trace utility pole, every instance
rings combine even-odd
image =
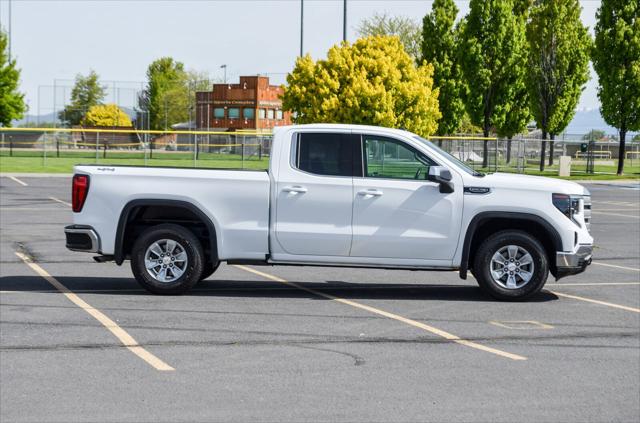
[[[347,0],[343,0],[343,41],[346,41],[347,39]]]
[[[300,57],[302,57],[304,53],[303,52],[303,31],[304,11],[304,0],[301,0],[300,11]]]

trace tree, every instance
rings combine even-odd
[[[633,137],[632,141],[636,142],[640,142],[640,134],[637,134]]]
[[[357,28],[358,37],[380,36],[381,35],[398,36],[404,47],[405,51],[417,61],[421,53],[422,33],[419,24],[408,18],[400,16],[389,16],[385,13],[381,14],[376,14],[370,19],[364,19]]]
[[[592,129],[592,130],[587,133],[587,134],[583,135],[582,140],[586,140],[591,141],[591,140],[596,141],[603,139],[605,136],[605,132],[602,130]]]
[[[600,111],[605,121],[618,129],[620,141],[617,174],[622,176],[624,169],[625,147],[626,135],[628,131],[640,130],[640,0],[602,0],[601,5],[596,14],[597,23],[595,29],[595,47],[592,52],[594,68],[599,78],[598,96],[601,103]]]
[[[542,145],[540,161],[540,171],[545,169],[546,138],[549,133],[554,140],[555,135],[563,131],[575,114],[575,109],[588,78],[588,64],[591,41],[586,28],[579,19],[581,9],[577,0],[557,0],[539,2],[532,8],[530,21],[527,27],[527,37],[529,48],[527,87],[531,101],[531,107],[537,126],[542,132]],[[553,140],[551,146],[549,165],[553,163]]]
[[[16,63],[15,59],[9,59],[7,50],[8,44],[8,38],[4,31],[0,27],[0,126],[10,127],[13,120],[22,119],[27,108],[24,99],[24,94],[18,91],[20,75],[20,70],[16,67]]]
[[[438,90],[433,88],[433,66],[426,64],[416,67],[412,58],[405,51],[398,36],[371,36],[359,39],[351,45],[347,41],[330,49],[326,60],[313,61],[309,55],[298,58],[294,69],[287,77],[288,84],[283,95],[283,108],[295,112],[294,119],[297,123],[326,122],[367,124],[406,129],[424,136],[434,133],[441,115],[438,109]]]
[[[87,112],[91,107],[96,105],[101,104],[106,94],[106,87],[100,84],[98,75],[95,71],[91,70],[87,76],[77,74],[75,80],[71,93],[70,103],[58,114],[59,119],[66,125],[79,125]]]
[[[147,69],[147,85],[141,96],[139,103],[149,114],[150,125],[153,130],[167,129],[171,124],[186,121],[188,114],[188,101],[181,101],[183,93],[188,91],[187,74],[184,69],[184,65],[169,57],[163,57],[152,62]]]
[[[86,114],[82,122],[83,125],[92,126],[105,126],[128,127],[133,126],[130,117],[115,104],[108,104],[104,105],[96,105],[91,107]]]
[[[469,13],[462,24],[459,56],[461,68],[468,87],[465,97],[465,105],[472,122],[482,127],[484,138],[488,137],[491,129],[501,118],[497,113],[506,111],[506,106],[499,103],[508,97],[504,92],[510,88],[510,75],[514,67],[524,59],[525,48],[524,23],[520,16],[513,12],[514,0],[471,0]],[[488,166],[488,141],[485,139],[483,149],[483,167]]]
[[[458,131],[465,112],[464,104],[461,97],[464,87],[460,68],[456,54],[458,37],[455,21],[458,10],[453,0],[435,0],[432,7],[432,12],[424,17],[422,33],[422,60],[434,65],[434,85],[439,88],[439,108],[442,114],[442,118],[438,124],[437,135],[449,135]]]
[[[496,108],[498,118],[496,122],[496,131],[498,136],[507,138],[507,142],[506,163],[509,164],[511,159],[512,137],[525,131],[528,123],[532,120],[526,83],[526,77],[528,70],[527,64],[525,60],[519,60],[514,63],[507,77],[507,89],[502,91],[503,96],[498,100]],[[531,0],[515,0],[513,12],[515,16],[521,18],[523,27],[526,24],[528,17]],[[525,44],[522,48],[522,55],[526,58],[528,45]]]

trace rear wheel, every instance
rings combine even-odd
[[[144,288],[153,293],[160,294],[172,295],[185,293],[199,281],[203,272],[204,260],[204,254],[199,240],[187,229],[181,226],[172,224],[163,224],[149,228],[140,235],[133,247],[131,257],[131,268],[136,279]]]
[[[480,286],[493,297],[502,300],[522,300],[540,291],[546,282],[549,271],[548,260],[544,248],[539,241],[526,232],[513,230],[508,230],[494,234],[481,244],[476,253],[474,263],[474,274]]]

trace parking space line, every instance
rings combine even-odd
[[[579,296],[562,293],[555,291],[548,291],[558,296],[573,299],[592,303],[596,304],[610,307],[620,309],[631,312],[640,313],[640,309],[608,302],[598,300],[590,298]]]
[[[23,181],[22,181],[16,177],[12,176],[9,176],[9,180],[10,179],[23,186],[28,186],[28,184]]]
[[[314,295],[338,302],[347,305],[395,320],[426,331],[443,338],[462,345],[490,353],[513,360],[527,360],[526,357],[490,347],[471,341],[463,339],[453,334],[426,324],[383,310],[370,306],[314,290],[267,273],[262,272],[246,266],[240,265],[235,265],[235,267],[273,281],[282,283],[296,288]]]
[[[175,369],[139,345],[137,341],[127,332],[99,310],[93,307],[79,297],[24,254],[20,252],[14,252],[18,257],[34,271],[52,285],[69,299],[73,303],[93,317],[107,329],[130,351],[159,371],[173,371]]]
[[[630,215],[617,213],[613,213],[594,211],[592,209],[592,214],[597,214],[614,216],[627,217],[631,218],[640,219],[640,216]]]
[[[607,264],[609,263],[604,263],[593,261],[592,264],[596,265],[609,267],[616,268],[633,271],[640,272],[640,269],[636,268],[629,267],[617,265]]]
[[[72,207],[72,204],[68,202],[61,200],[55,197],[49,197],[51,200],[62,204],[69,207]]]

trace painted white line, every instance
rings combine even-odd
[[[636,285],[640,285],[640,282],[614,282],[610,283],[548,283],[544,286],[556,286],[560,287],[565,286],[613,286]]]
[[[573,295],[562,293],[555,291],[548,291],[558,296],[592,303],[596,304],[610,307],[620,309],[631,312],[640,313],[640,309],[608,302],[602,301],[580,296]]]
[[[69,207],[72,207],[72,204],[68,202],[61,200],[55,197],[49,197],[50,200],[60,203]]]
[[[617,265],[607,264],[609,263],[604,263],[593,261],[592,264],[602,266],[615,268],[633,271],[640,272],[640,269],[636,268],[629,267]]]
[[[508,329],[523,330],[542,329],[546,330],[553,329],[554,326],[537,321],[531,320],[523,320],[521,321],[489,321],[490,324]]]
[[[640,219],[640,216],[623,214],[617,213],[613,213],[594,211],[592,209],[592,214],[608,215],[613,216],[627,217],[629,218]]]
[[[14,252],[18,257],[34,271],[40,276],[46,280],[65,296],[73,303],[93,317],[107,329],[130,351],[159,371],[173,371],[175,369],[139,345],[137,341],[132,336],[99,310],[93,307],[83,300],[61,283],[28,257],[20,252]]]
[[[12,176],[9,176],[9,180],[10,179],[23,186],[28,186],[28,184],[22,181],[16,177]]]
[[[392,313],[370,306],[314,290],[267,273],[262,272],[246,266],[240,265],[235,265],[235,267],[273,281],[282,283],[296,288],[314,295],[334,301],[389,318],[426,331],[443,338],[462,345],[497,355],[506,358],[514,360],[527,360],[526,357],[486,346],[475,342],[463,339],[453,334],[426,324]]]

